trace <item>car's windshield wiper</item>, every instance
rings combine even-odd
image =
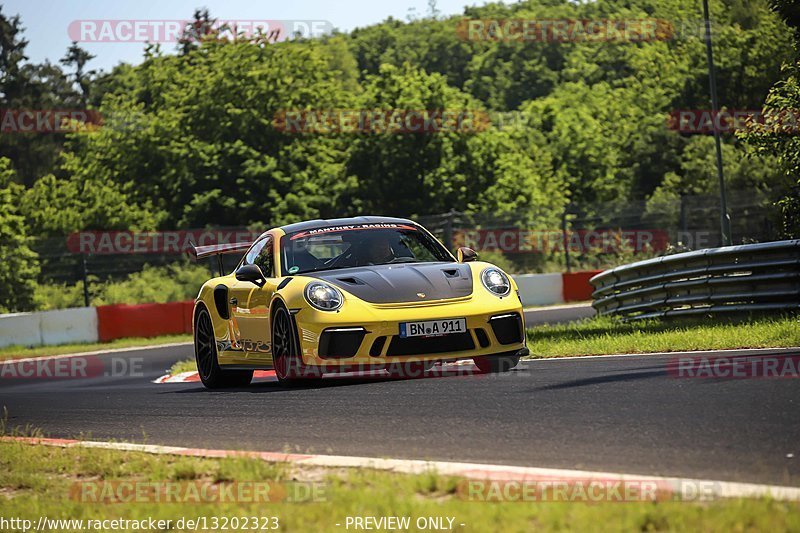
[[[399,257],[386,263],[381,263],[373,265],[340,265],[329,267],[324,267],[296,273],[295,275],[300,275],[312,273],[345,269],[360,268],[371,266],[381,266],[395,264],[403,264],[416,263],[431,262],[408,257]]]
[[[409,257],[396,257],[396,258],[388,262],[382,264],[388,264],[409,263],[413,263],[424,262],[415,258]]]
[[[354,268],[358,268],[358,266],[348,265],[338,265],[340,266],[324,267],[310,270],[305,272],[306,273],[320,272],[337,270]]]

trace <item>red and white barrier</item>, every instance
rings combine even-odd
[[[14,345],[29,346],[42,345],[42,338],[40,324],[40,317],[41,313],[18,313],[16,314],[6,314],[0,315],[0,347]]]
[[[33,346],[105,342],[116,339],[130,337],[153,337],[174,334],[191,333],[194,301],[185,301],[160,304],[113,305],[39,312],[0,315],[0,347],[13,346]]]
[[[595,270],[591,271],[586,271],[567,273],[562,273],[563,285],[563,293],[565,302],[569,302],[588,301],[592,299],[592,292],[595,290],[589,282],[590,279],[601,272],[603,270]]]
[[[563,273],[531,274],[517,275],[513,276],[520,290],[520,297],[524,306],[535,306],[552,305],[570,302],[576,302],[590,300],[593,289],[588,280],[601,271],[581,271],[583,272]]]
[[[562,274],[558,273],[549,273],[547,274],[529,274],[513,276],[518,286],[520,293],[520,297],[524,306],[537,306],[564,303]]]
[[[192,318],[194,301],[183,301],[158,304],[116,305],[101,306],[97,308],[99,340],[103,342],[126,337],[153,337],[172,334],[192,333]]]
[[[92,343],[98,341],[98,318],[96,308],[87,307],[81,308],[48,311],[40,313],[41,345],[51,345],[81,343]]]
[[[90,343],[98,341],[98,322],[96,309],[90,307],[30,313],[21,313],[0,315],[0,347],[16,345],[25,346],[54,345],[76,343]]]
[[[152,337],[174,334],[191,333],[194,301],[185,301],[157,304],[113,305],[30,313],[21,313],[0,315],[0,347],[16,345],[31,346],[102,342],[129,337]],[[522,301],[524,306],[539,306],[591,299],[592,288],[588,280],[599,271],[586,272],[518,275],[513,277],[519,286]]]

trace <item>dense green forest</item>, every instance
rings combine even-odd
[[[36,280],[36,257],[25,245],[30,237],[58,236],[85,229],[127,229],[142,230],[255,225],[262,227],[305,219],[366,213],[411,216],[457,211],[508,216],[532,228],[557,228],[567,204],[608,215],[638,201],[655,210],[685,195],[716,194],[717,186],[712,136],[682,134],[667,127],[667,116],[676,109],[709,109],[708,74],[699,0],[604,0],[577,3],[564,0],[531,0],[466,8],[462,15],[444,18],[435,14],[407,21],[394,20],[320,38],[269,43],[260,38],[223,40],[210,29],[212,13],[195,12],[199,23],[175,51],[149,44],[139,65],[120,64],[109,73],[87,70],[92,56],[74,44],[58,64],[27,62],[24,21],[0,10],[0,107],[6,109],[95,109],[103,119],[102,126],[64,134],[0,134],[0,285],[11,279]],[[731,110],[800,109],[800,77],[796,43],[797,10],[790,1],[711,0],[720,105]],[[730,189],[742,191],[775,210],[786,236],[799,235],[799,138],[766,124],[752,124],[749,130],[723,136],[726,178]],[[275,117],[288,110],[358,110],[464,110],[519,118],[466,134],[454,131],[431,134],[291,134],[276,128]],[[499,39],[467,40],[457,30],[462,19],[662,19],[674,30],[669,38],[648,41],[526,42]],[[30,308],[33,296],[23,289],[0,298],[0,309]]]

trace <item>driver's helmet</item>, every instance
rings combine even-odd
[[[388,239],[379,231],[375,232],[368,232],[360,247],[362,251],[361,256],[364,263],[371,264],[382,264],[391,261],[395,256],[394,251]]]

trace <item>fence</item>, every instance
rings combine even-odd
[[[593,306],[600,315],[612,315],[630,319],[696,316],[700,315],[763,312],[780,312],[800,309],[800,239],[702,250],[656,258],[618,267],[594,276],[590,282],[596,289],[593,293]]]
[[[560,214],[533,207],[509,214],[453,212],[415,217],[453,250],[459,246],[473,247],[485,259],[514,274],[602,270],[622,264],[684,250],[707,248],[719,245],[718,206],[717,196],[685,196],[655,205],[642,201],[577,206],[571,205]],[[129,232],[97,232],[91,235],[57,237],[33,240],[32,247],[38,253],[41,266],[40,286],[63,284],[71,286],[78,302],[71,304],[87,306],[95,302],[100,285],[124,279],[148,266],[183,265],[185,246],[189,240],[198,244],[247,240],[261,231],[239,228],[217,228],[201,230],[162,231],[157,238],[141,243]],[[728,195],[735,243],[764,242],[779,238],[775,219],[777,210],[755,192],[733,192]],[[238,258],[225,256],[225,268],[231,270]],[[216,264],[207,261],[209,275],[216,273]]]
[[[529,210],[503,215],[481,213],[473,214],[455,212],[421,217],[417,219],[453,249],[459,246],[469,246],[485,258],[513,273],[546,272],[605,269],[637,260],[685,251],[721,246],[719,222],[719,197],[714,195],[693,195],[655,203],[644,201],[620,202],[580,206],[570,205],[559,215]],[[731,191],[728,196],[734,244],[774,241],[780,238],[778,211],[764,194],[757,191]]]
[[[77,233],[68,236],[37,239],[32,242],[32,249],[38,254],[41,270],[39,281],[40,285],[64,284],[69,285],[81,284],[83,305],[88,307],[96,286],[128,278],[131,274],[140,272],[147,266],[156,267],[189,265],[185,252],[189,242],[200,244],[210,244],[254,239],[261,231],[238,228],[223,228],[142,233],[118,231]],[[207,266],[209,276],[216,274],[219,268],[216,261],[207,260],[200,263]],[[233,269],[239,258],[231,256],[223,256],[224,267],[229,270]]]

